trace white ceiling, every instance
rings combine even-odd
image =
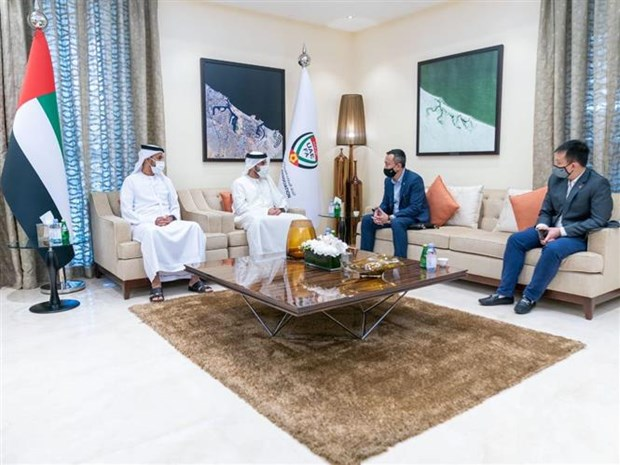
[[[409,15],[429,7],[448,2],[452,0],[385,0],[381,1],[365,0],[358,1],[346,0],[313,0],[309,1],[253,0],[210,0],[214,3],[245,9],[264,14],[272,15],[350,32],[355,32],[401,17]]]

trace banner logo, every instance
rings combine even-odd
[[[317,167],[318,163],[318,154],[316,138],[313,132],[306,132],[298,137],[292,145],[289,155],[289,162],[293,165],[305,169],[313,169]]]

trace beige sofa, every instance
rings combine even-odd
[[[96,274],[100,277],[102,273],[109,276],[120,284],[125,299],[129,298],[132,289],[150,286],[143,267],[143,260],[139,243],[131,240],[131,225],[121,217],[120,210],[119,191],[112,192],[92,192],[90,196],[90,215]],[[205,233],[206,239],[206,260],[215,260],[228,258],[228,239],[225,233]],[[204,223],[213,219],[206,215],[200,218],[205,231]]]
[[[199,222],[205,232],[226,234],[228,242],[228,253],[231,258],[239,257],[248,255],[249,251],[246,233],[243,229],[236,229],[234,223],[234,213],[222,211],[221,197],[220,192],[229,191],[229,188],[195,188],[197,189],[182,190],[178,192],[182,218]],[[305,210],[294,208],[288,209],[292,213],[305,214]]]
[[[433,242],[438,250],[438,257],[448,257],[450,265],[468,270],[466,280],[497,286],[501,275],[504,248],[510,233],[494,231],[508,191],[487,189],[483,193],[481,212],[477,229],[458,226],[444,226],[438,229],[424,230],[409,230],[408,235],[408,257],[415,259],[419,257],[424,244]],[[620,296],[620,229],[606,228],[589,234],[587,251],[575,254],[564,260],[557,275],[548,287],[545,297],[582,305],[586,318],[591,320],[595,305]],[[519,278],[519,283],[521,288],[531,280],[535,265],[540,255],[540,248],[527,253],[524,268]],[[377,232],[375,247],[375,252],[393,254],[391,230],[385,229]],[[613,194],[614,206],[612,219],[620,220],[620,194]],[[357,243],[359,247],[361,224],[357,231]]]

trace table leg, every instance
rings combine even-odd
[[[46,263],[50,280],[50,298],[49,302],[44,302],[30,306],[30,311],[34,313],[56,313],[66,311],[75,308],[80,305],[80,302],[76,300],[70,299],[61,300],[59,297],[57,285],[57,279],[58,263],[56,255],[52,247],[49,246],[46,257]]]

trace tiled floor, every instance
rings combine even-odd
[[[118,287],[105,279],[88,281],[87,289],[73,296],[82,302],[75,311],[41,316],[28,311],[29,305],[47,299],[38,290],[18,291],[7,288],[0,289],[2,349],[2,463],[320,463],[324,461],[252,409],[249,405],[186,359],[127,309],[130,305],[147,302],[147,291],[137,291],[129,301],[123,300]],[[491,289],[466,283],[452,283],[414,291],[410,295],[499,320],[584,341],[587,348],[456,417],[398,445],[366,463],[619,463],[619,392],[620,299],[600,306],[591,322],[584,320],[579,307],[542,301],[530,315],[516,316],[511,307],[479,308],[476,299]],[[167,290],[167,297],[187,293],[181,284]]]

